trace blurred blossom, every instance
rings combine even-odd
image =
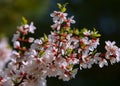
[[[0,71],[3,67],[4,69],[5,64],[10,60],[11,50],[8,46],[8,42],[6,38],[4,38],[0,40]]]

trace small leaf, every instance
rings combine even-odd
[[[91,33],[92,38],[100,37],[102,35],[98,33],[99,32],[95,30],[97,29],[93,28],[94,29]]]
[[[65,7],[70,3],[66,3],[62,5],[64,6]]]
[[[27,19],[24,17],[22,17],[22,24],[24,25],[28,23]]]
[[[66,7],[68,3],[66,3],[62,5],[59,3],[57,3],[57,5],[61,12],[65,12],[67,10]]]
[[[65,12],[67,10],[64,6],[61,10],[63,12]]]
[[[79,32],[83,33],[88,31],[87,28],[84,28]]]
[[[69,30],[68,32],[72,34],[73,34],[73,30]]]
[[[59,3],[57,3],[58,8],[61,9],[62,7],[63,6]]]
[[[45,52],[41,50],[39,53],[39,55],[40,57],[44,55],[45,53]]]
[[[48,38],[46,34],[44,32],[44,40],[45,42],[48,41]]]
[[[70,55],[72,53],[72,49],[68,48],[67,50],[67,54]]]
[[[74,32],[75,35],[79,35],[79,33],[80,33],[78,29],[75,29]]]

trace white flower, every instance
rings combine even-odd
[[[35,51],[37,50],[31,49],[29,51],[25,53],[26,56],[32,58],[30,57],[34,57],[38,55],[39,54]]]
[[[51,13],[50,16],[53,17],[53,21],[54,23],[58,23],[58,21],[61,25],[66,19],[67,13],[60,12],[58,11],[54,11],[54,13]]]
[[[90,51],[94,51],[94,49],[96,49],[99,44],[99,38],[95,39],[89,40],[89,45],[88,43],[89,47],[88,45]]]
[[[35,40],[34,39],[33,37],[29,37],[28,42],[31,43]]]
[[[115,41],[111,42],[112,41],[105,41],[105,42],[107,46],[111,46],[111,47],[115,45]]]
[[[83,44],[88,45],[89,44],[89,40],[88,37],[83,37],[85,38],[80,39],[80,42]]]
[[[61,12],[55,11],[53,12],[55,13],[51,13],[50,16],[55,18],[56,16],[58,18],[59,17]]]
[[[55,60],[55,57],[53,52],[52,51],[52,50],[47,49],[42,57],[43,60],[48,63],[49,62],[50,63]]]
[[[63,81],[69,81],[71,77],[67,74],[63,73],[59,76],[59,79],[63,79]]]
[[[89,56],[88,52],[82,52],[82,60],[83,62],[87,62],[86,59],[87,57],[88,59],[88,54]]]
[[[11,58],[14,58],[11,60],[15,61],[16,59],[16,58],[20,57],[20,55],[17,51],[13,50],[11,56]]]
[[[102,53],[96,53],[94,56],[94,60],[93,60],[95,64],[97,64],[99,60],[100,61],[101,60],[100,55]]]
[[[38,85],[41,86],[46,86],[46,81],[47,83],[46,79],[45,79],[41,77],[39,81],[38,80]]]
[[[87,64],[85,63],[81,63],[80,66],[80,70],[82,70],[82,68],[86,69],[87,68]]]
[[[107,66],[108,64],[108,63],[105,59],[101,59],[99,62],[99,66],[101,69],[104,65]]]
[[[62,48],[61,53],[63,56],[65,53],[65,52]]]
[[[94,64],[93,59],[91,59],[90,57],[86,59],[89,61],[85,62],[81,62],[80,65],[80,70],[82,70],[82,68],[86,69],[86,68],[90,69],[90,67],[91,69],[93,62]]]
[[[34,33],[34,31],[36,28],[33,23],[32,21],[29,27],[29,31],[30,33]]]
[[[20,32],[17,32],[17,33],[13,35],[12,42],[17,41],[20,36]]]
[[[61,24],[58,22],[52,25],[51,26],[52,30],[53,29],[61,30],[60,29]]]
[[[67,13],[62,13],[62,11],[60,17],[59,22],[62,23],[66,20]]]
[[[23,81],[22,86],[46,86],[46,79],[45,79],[41,77],[40,77],[36,79],[31,79],[33,80],[29,79],[24,80],[24,83]]]
[[[26,23],[24,26],[25,29],[28,29],[29,27],[28,23],[27,25]]]
[[[28,32],[29,25],[27,23],[26,25],[17,27],[19,32],[24,34],[25,36]]]
[[[15,41],[13,46],[15,47],[13,48],[20,48],[20,42],[19,41]]]
[[[75,17],[73,16],[67,19],[66,20],[67,25],[70,26],[70,23],[74,24],[76,21],[72,19]]]
[[[25,35],[29,32],[33,34],[35,29],[36,29],[36,28],[33,23],[32,21],[30,25],[26,24],[23,26],[18,27],[18,30],[24,34],[25,34]]]
[[[119,62],[120,60],[120,49],[116,46],[114,40],[113,42],[107,41],[105,42],[106,44],[105,48],[107,51],[105,55],[105,56],[108,60],[109,58],[111,63],[112,64],[116,62]]]
[[[0,81],[0,86],[13,86],[13,84],[12,80],[8,79],[6,77],[4,78]]]
[[[43,43],[42,40],[38,39],[37,39],[33,42],[40,45]]]

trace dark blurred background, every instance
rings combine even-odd
[[[67,7],[67,11],[69,14],[69,16],[75,15],[76,24],[71,27],[76,27],[81,29],[85,27],[90,29],[92,30],[94,26],[102,35],[102,36],[100,40],[101,46],[99,49],[102,52],[105,44],[104,43],[105,40],[111,40],[111,41],[115,40],[118,46],[120,47],[120,0],[0,0],[0,37],[4,35],[10,38],[11,38],[14,33],[15,33],[16,29],[17,26],[21,25],[21,17],[23,16],[27,18],[31,23],[32,20],[37,28],[36,33],[34,36],[37,37],[43,36],[43,33],[45,33],[49,34],[50,30],[51,30],[50,25],[53,24],[50,15],[54,10],[58,10],[56,4],[58,3],[62,3],[68,2],[69,4]],[[68,82],[64,82],[61,80],[56,79],[58,78],[47,78],[47,80],[48,86],[120,86],[120,63],[115,63],[117,64],[107,66],[107,67],[100,68],[96,65],[92,65],[94,66],[90,69],[86,69],[78,72],[75,79],[73,79]]]

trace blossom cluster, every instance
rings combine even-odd
[[[48,35],[44,34],[44,36],[39,38],[40,39],[34,39],[34,37],[29,37],[29,34],[34,34],[36,28],[33,23],[32,21],[29,26],[26,19],[24,17],[23,20],[23,24],[17,28],[17,30],[13,37],[12,41],[13,43],[13,49],[11,53],[11,57],[10,61],[5,69],[0,71],[0,86],[46,86],[46,77],[58,77],[58,78],[63,80],[64,81],[68,81],[73,78],[75,78],[75,76],[78,70],[86,69],[87,68],[91,68],[93,64],[98,64],[101,69],[104,65],[108,65],[108,60],[112,64],[113,64],[120,61],[120,48],[118,48],[115,44],[115,42],[107,41],[105,43],[105,48],[106,52],[105,53],[97,52],[97,48],[99,44],[100,45],[99,41],[99,37],[101,36],[96,29],[92,29],[94,31],[88,30],[85,28],[81,30],[75,28],[71,30],[71,24],[75,24],[74,16],[70,17],[66,17],[69,15],[63,11],[55,11],[49,15],[53,18],[53,25],[51,25],[52,30],[50,34]],[[0,55],[0,59],[3,58],[3,52],[3,46],[0,46]],[[78,66],[75,65],[79,65],[79,69]],[[0,45],[2,44],[1,42]],[[8,53],[10,52],[9,50]]]

